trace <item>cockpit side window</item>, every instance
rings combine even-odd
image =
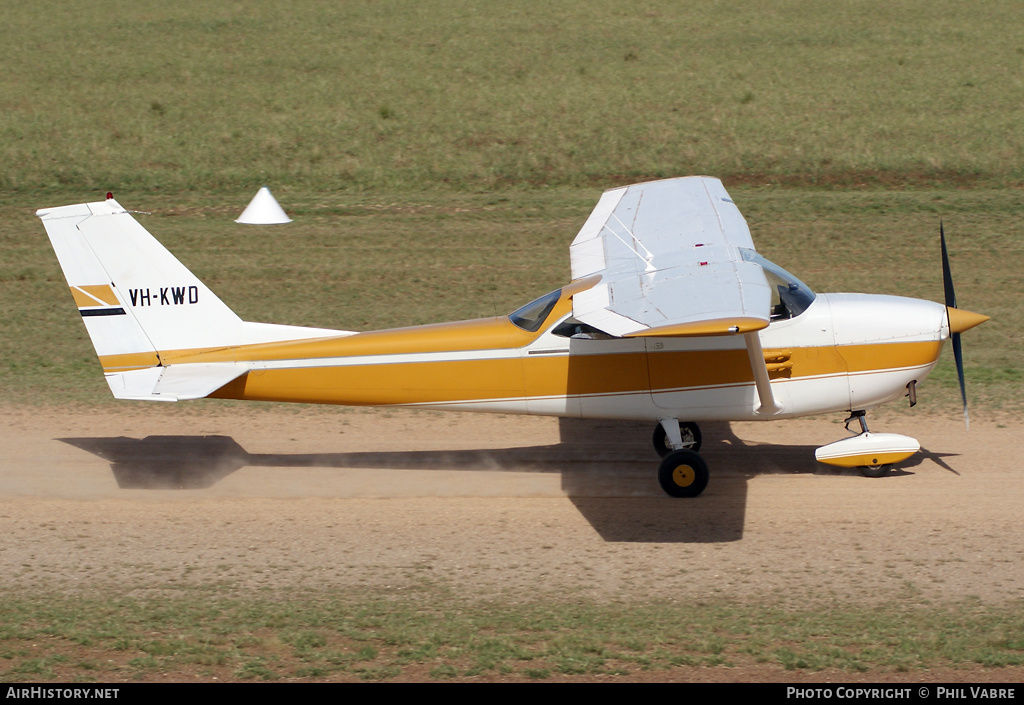
[[[561,296],[561,288],[537,299],[527,304],[509,315],[509,320],[518,327],[529,332],[537,332],[549,315]]]
[[[814,292],[802,282],[782,268],[752,250],[741,247],[740,251],[744,261],[753,262],[762,267],[772,291],[771,311],[770,316],[771,321],[784,320],[798,316],[802,313],[813,303],[815,296]]]

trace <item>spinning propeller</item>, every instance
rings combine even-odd
[[[942,262],[944,294],[948,322],[964,411],[965,424],[969,429],[969,422],[960,333],[988,320],[988,316],[969,312],[958,309],[951,274],[943,226],[940,220],[940,235]]]

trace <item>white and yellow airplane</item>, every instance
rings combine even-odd
[[[402,405],[454,410],[594,418],[649,420],[655,423],[654,444],[662,459],[658,479],[668,495],[699,496],[708,482],[708,467],[698,453],[702,437],[696,421],[772,420],[844,411],[860,422],[861,433],[817,449],[817,459],[879,476],[920,449],[912,437],[868,432],[864,411],[908,394],[913,405],[916,385],[936,366],[944,340],[952,336],[963,389],[959,333],[988,319],[956,308],[943,238],[946,305],[903,297],[857,294],[816,294],[796,278],[756,252],[746,222],[717,178],[686,177],[626,186],[605,192],[570,247],[572,282],[503,317],[359,333],[242,321],[114,200],[38,210],[114,394],[118,399],[172,401],[207,397],[352,405]]]

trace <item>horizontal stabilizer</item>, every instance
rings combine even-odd
[[[203,363],[181,364],[106,374],[107,383],[116,399],[159,401],[174,401],[203,398],[246,373],[247,368],[235,363]]]

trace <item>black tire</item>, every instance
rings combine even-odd
[[[700,450],[702,442],[702,435],[699,426],[693,422],[680,422],[680,430],[685,449],[697,452]],[[666,433],[661,423],[658,423],[654,429],[653,438],[653,444],[656,451],[660,457],[665,458],[672,450],[667,444],[667,438]]]
[[[891,465],[879,465],[875,466],[862,466],[859,468],[860,472],[864,477],[873,478],[880,478],[889,474],[894,467]]]
[[[663,490],[672,497],[688,498],[700,495],[707,486],[709,479],[708,467],[700,455],[694,451],[685,449],[670,452],[661,462],[658,473],[659,482]]]

